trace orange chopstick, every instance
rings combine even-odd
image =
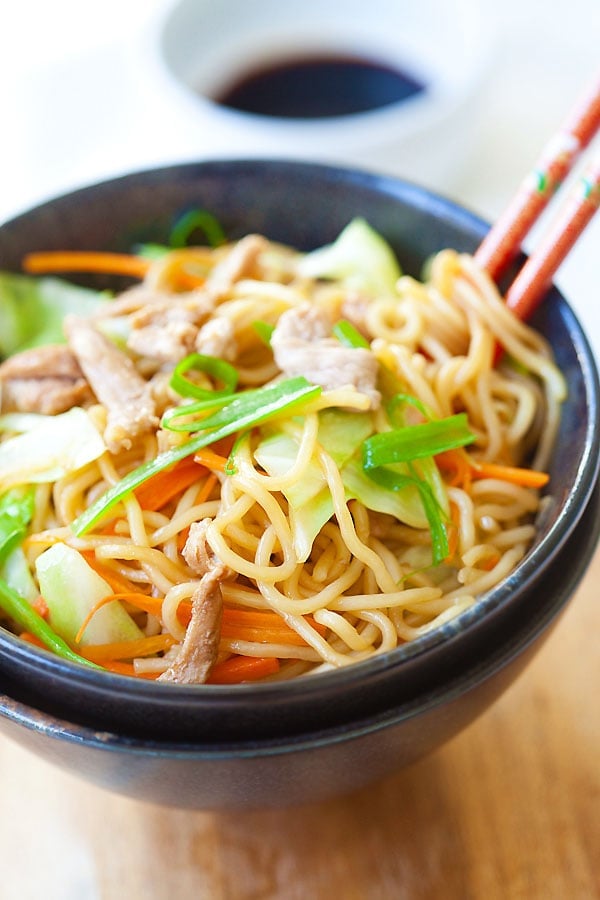
[[[566,204],[553,225],[542,239],[512,283],[506,295],[506,303],[520,319],[527,320],[534,311],[551,285],[554,275],[600,206],[600,158],[587,168],[568,196]]]
[[[533,169],[522,182],[514,198],[484,239],[475,254],[475,260],[496,282],[519,252],[523,241],[573,167],[580,154],[590,143],[600,128],[600,75],[581,99],[558,133],[549,141]]]

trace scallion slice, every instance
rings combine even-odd
[[[87,532],[119,502],[156,473],[202,448],[227,436],[262,423],[281,414],[295,412],[319,395],[322,388],[311,384],[302,375],[269,386],[243,392],[236,395],[221,409],[195,424],[196,435],[185,443],[162,453],[129,473],[80,515],[70,526],[78,537]]]
[[[452,416],[415,425],[410,425],[373,435],[363,442],[363,466],[367,470],[394,463],[403,462],[435,455],[444,451],[472,443],[476,439],[469,428],[466,414],[460,413]]]
[[[197,353],[193,353],[187,356],[175,366],[170,381],[170,386],[183,397],[193,397],[197,399],[209,399],[214,396],[228,396],[234,392],[238,382],[238,372],[234,367],[225,361],[216,357]],[[202,372],[223,383],[224,387],[216,390],[203,388],[189,380],[185,375],[191,370]]]
[[[355,349],[358,348],[370,349],[370,344],[358,330],[347,320],[340,320],[334,325],[332,330],[334,335],[344,346]]]

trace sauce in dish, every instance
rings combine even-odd
[[[371,59],[348,56],[318,55],[268,63],[248,70],[213,98],[222,105],[243,112],[281,118],[324,118],[348,115],[365,112],[408,100],[424,91],[426,85],[405,71]]]

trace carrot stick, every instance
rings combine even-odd
[[[228,461],[227,457],[221,456],[209,447],[206,447],[197,451],[194,456],[195,461],[210,470],[224,472],[226,468]]]
[[[36,636],[30,632],[24,631],[19,634],[19,638],[37,647],[44,649],[48,649],[44,643]]]
[[[113,660],[124,660],[144,656],[149,656],[168,649],[178,641],[170,634],[160,634],[131,640],[97,645],[89,645],[80,648],[79,652],[87,659],[93,662],[102,663]]]
[[[32,604],[32,606],[35,610],[42,618],[46,619],[49,613],[49,609],[47,604],[44,598],[40,594]]]
[[[160,509],[176,496],[200,478],[207,471],[203,465],[199,465],[194,457],[186,457],[167,470],[159,472],[142,484],[134,493],[141,507],[146,510],[155,511]]]
[[[468,492],[470,490],[471,470],[471,466],[468,455],[463,450],[459,448],[457,449],[452,449],[436,455],[435,460],[441,470],[448,472],[453,473],[449,482],[451,486],[459,486]]]
[[[549,474],[541,471],[519,467],[515,467],[482,462],[472,464],[471,474],[472,478],[476,479],[489,478],[495,478],[525,487],[534,488],[540,488],[545,486],[548,482],[550,478]]]
[[[306,642],[300,635],[287,625],[283,619],[276,613],[268,611],[256,611],[225,608],[222,615],[221,636],[233,639],[271,643],[284,643],[290,645],[306,646]],[[323,637],[327,632],[327,628],[317,623],[310,617],[304,619]]]
[[[105,661],[102,664],[103,668],[111,672],[137,678],[141,678],[151,680],[156,680],[159,676],[160,672],[136,672],[132,663],[115,660]]]
[[[109,567],[98,561],[93,550],[85,550],[82,554],[92,569],[104,579],[115,593],[130,592],[135,590],[133,583]]]
[[[207,680],[208,684],[232,684],[256,680],[275,673],[280,669],[279,660],[273,657],[252,657],[234,656],[214,666]]]
[[[436,463],[442,471],[455,473],[450,482],[453,485],[461,486],[464,490],[469,491],[471,479],[496,478],[510,482],[521,486],[533,488],[541,488],[547,484],[550,476],[544,472],[523,467],[517,467],[471,460],[466,453],[459,450],[449,450],[435,456]]]
[[[95,251],[60,251],[42,251],[29,253],[24,258],[22,265],[24,270],[30,274],[44,274],[60,272],[85,272],[111,274],[143,279],[147,273],[151,262],[144,258],[131,254]]]
[[[448,553],[444,561],[448,563],[452,561],[458,549],[459,525],[459,511],[457,505],[451,501],[450,505],[451,517],[451,521],[445,524],[448,541]]]

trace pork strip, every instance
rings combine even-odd
[[[225,566],[216,565],[204,574],[192,596],[192,609],[190,622],[186,630],[186,634],[176,659],[166,671],[159,676],[159,681],[183,684],[196,684],[205,683],[218,655],[223,604],[221,585],[225,571]]]
[[[103,335],[87,320],[68,315],[65,319],[64,327],[68,343],[76,357],[95,395],[107,410],[107,424],[104,437],[111,452],[131,448],[134,438],[147,433],[159,426],[153,399],[148,384],[138,372],[132,360]]]

